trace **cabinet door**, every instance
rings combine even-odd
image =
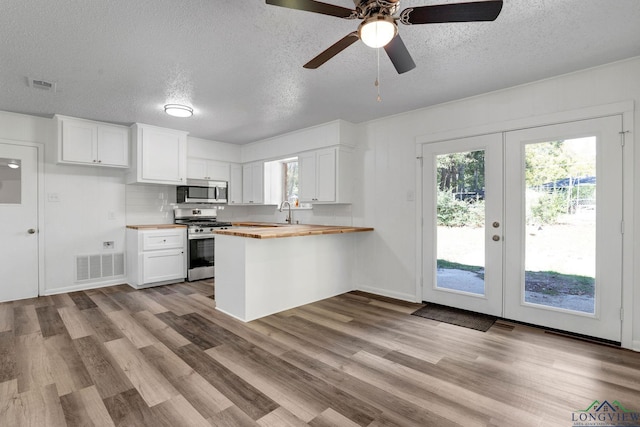
[[[117,127],[99,125],[97,131],[97,155],[98,163],[103,165],[128,167],[129,163],[129,129]]]
[[[219,181],[229,181],[230,178],[229,163],[211,160],[207,162],[207,179]]]
[[[242,202],[245,203],[253,203],[252,196],[253,198],[253,170],[251,164],[246,164],[242,166],[242,189],[243,187]]]
[[[311,202],[316,200],[316,155],[315,151],[310,153],[305,153],[298,155],[299,169],[299,193],[300,201],[305,202]]]
[[[205,159],[201,159],[189,158],[187,162],[187,178],[192,179],[206,179],[207,173],[207,162]]]
[[[97,125],[89,122],[64,119],[62,122],[62,147],[61,160],[67,162],[92,163],[96,163],[98,159],[97,156]]]
[[[243,170],[242,165],[232,164],[230,167],[229,192],[229,198],[228,203],[233,204],[242,203],[243,187]]]
[[[252,164],[252,197],[253,203],[262,204],[264,203],[264,164],[261,162]]]
[[[185,255],[183,250],[167,250],[163,251],[156,251],[143,253],[143,284],[151,283],[183,278],[186,277],[185,265]]]
[[[332,202],[336,200],[336,150],[333,149],[318,151],[316,157],[316,200],[323,202]]]
[[[142,180],[159,182],[180,184],[184,182],[186,178],[186,159],[185,155],[186,147],[186,135],[183,135],[150,128],[143,128],[142,131],[141,163],[142,167],[141,176]]]

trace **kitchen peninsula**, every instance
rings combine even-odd
[[[355,244],[361,232],[373,231],[374,228],[341,226],[305,225],[291,225],[260,223],[234,223],[238,228],[216,231],[215,257],[216,261],[215,296],[217,309],[238,319],[247,322],[269,315],[353,290],[354,286],[352,272],[354,261]]]

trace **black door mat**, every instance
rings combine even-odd
[[[485,332],[492,326],[497,319],[497,317],[460,309],[427,302],[425,306],[412,313],[412,315],[468,328],[480,331]]]

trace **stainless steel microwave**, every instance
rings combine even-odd
[[[228,183],[224,181],[191,180],[187,180],[187,186],[177,186],[177,203],[212,203],[223,204],[227,203]]]

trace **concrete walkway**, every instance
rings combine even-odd
[[[529,303],[536,304],[588,313],[594,313],[594,297],[579,295],[551,295],[535,292],[525,291],[525,301]],[[453,269],[437,269],[438,286],[441,288],[462,291],[481,295],[484,294],[484,279],[476,273],[463,270]]]

